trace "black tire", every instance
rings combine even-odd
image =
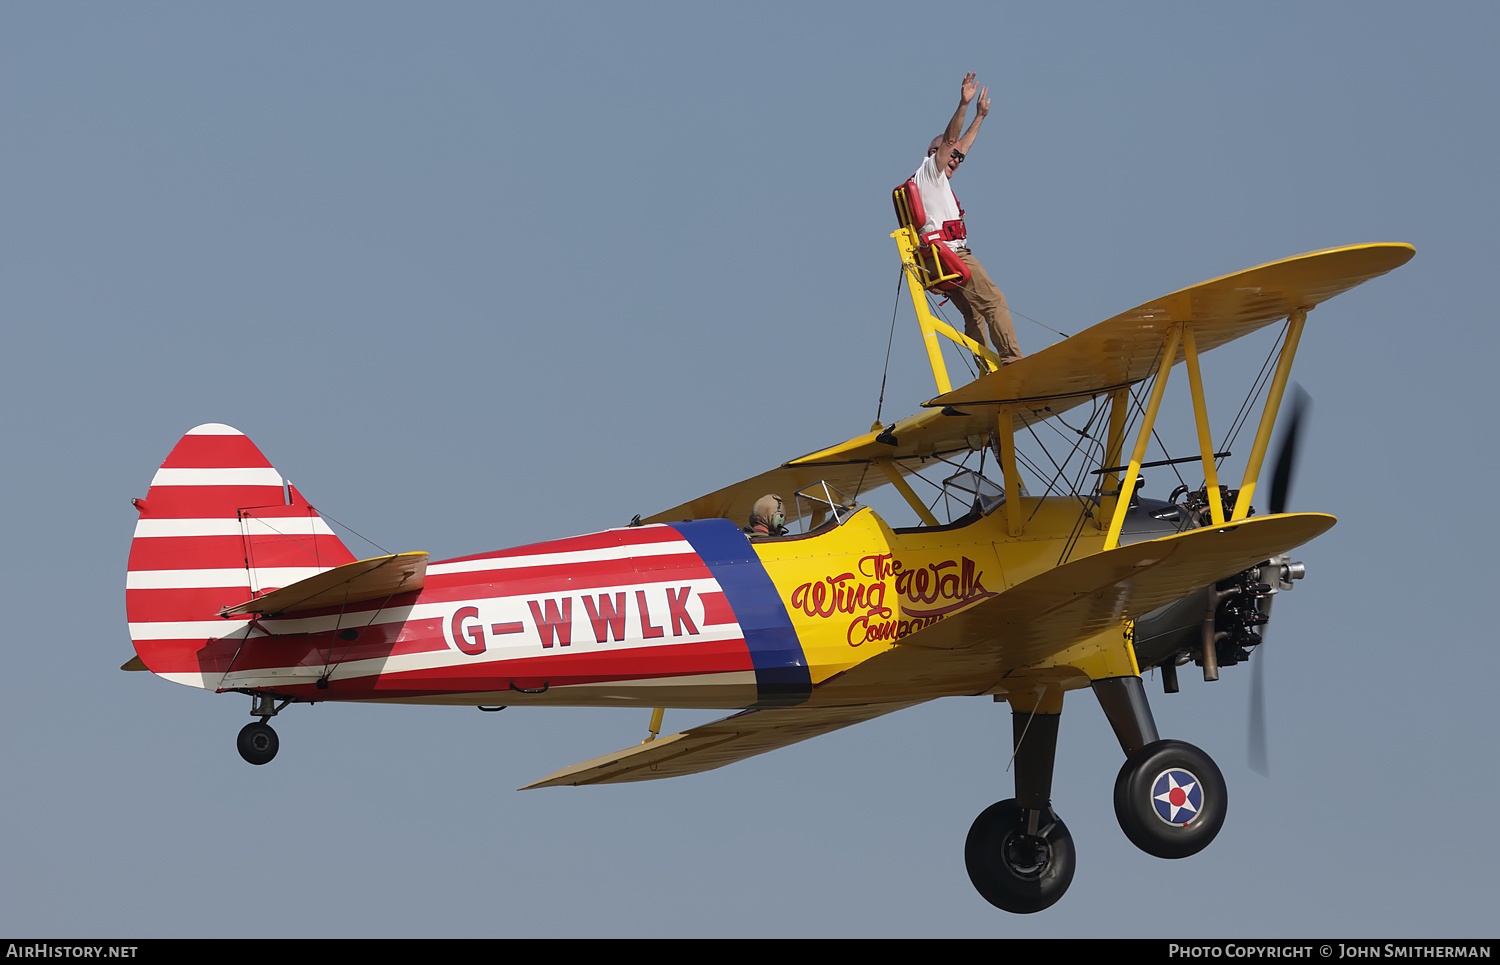
[[[253,765],[262,765],[271,761],[276,755],[279,749],[279,740],[275,732],[269,725],[262,722],[251,722],[243,727],[237,738],[237,749],[244,760]]]
[[[1147,853],[1161,858],[1180,858],[1195,855],[1209,845],[1220,831],[1227,813],[1227,789],[1221,772],[1205,752],[1184,742],[1164,739],[1142,747],[1128,758],[1115,781],[1114,804],[1119,825],[1132,843]]]
[[[1028,914],[1044,910],[1060,899],[1070,885],[1076,866],[1074,846],[1067,828],[1050,810],[1043,815],[1038,836],[1027,835],[1025,825],[1025,812],[1011,799],[993,805],[980,814],[971,827],[965,846],[965,861],[971,881],[978,892],[992,905],[1011,913]]]

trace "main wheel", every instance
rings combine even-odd
[[[1223,825],[1227,811],[1227,791],[1223,776],[1211,758],[1201,750],[1182,741],[1162,740],[1147,745],[1128,757],[1117,778],[1114,791],[1114,806],[1122,831],[1140,849],[1159,858],[1182,858],[1198,853],[1212,842]]]
[[[262,765],[271,761],[276,755],[279,748],[279,740],[275,732],[269,725],[262,722],[252,722],[245,725],[239,733],[237,740],[237,749],[244,760],[253,765]]]
[[[1065,825],[1049,811],[1043,814],[1038,835],[1026,833],[1026,813],[1011,799],[993,805],[980,814],[972,826],[966,842],[965,861],[971,881],[981,896],[997,907],[1012,913],[1025,914],[1041,911],[1058,901],[1070,885],[1075,869],[1075,853],[1071,837]]]

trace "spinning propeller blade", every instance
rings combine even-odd
[[[1300,426],[1310,403],[1310,396],[1298,385],[1294,385],[1292,404],[1275,464],[1269,500],[1269,510],[1273,515],[1285,512],[1289,496],[1294,466],[1297,457]]]
[[[1273,515],[1286,512],[1298,449],[1300,428],[1310,404],[1310,397],[1301,387],[1294,385],[1292,404],[1275,464],[1269,499],[1269,510]],[[1249,763],[1252,770],[1269,777],[1269,767],[1265,699],[1265,642],[1268,624],[1264,624],[1260,632],[1261,640],[1252,668],[1249,720]],[[1261,612],[1269,618],[1275,596],[1268,596],[1260,601]]]

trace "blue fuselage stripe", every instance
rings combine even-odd
[[[745,534],[728,519],[707,519],[669,524],[688,541],[723,590],[744,635],[756,675],[761,706],[803,703],[811,694],[810,670],[791,620],[771,580]]]

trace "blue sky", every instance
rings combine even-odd
[[[0,859],[0,929],[63,936],[1469,936],[1490,933],[1497,786],[1485,607],[1493,580],[1492,330],[1497,14],[1481,3],[1196,4],[862,5],[138,4],[10,4],[0,14],[4,290],[5,598],[12,629],[4,684],[7,836]],[[1137,852],[1117,829],[1109,800],[1121,754],[1091,697],[1074,694],[1064,711],[1053,800],[1080,849],[1073,889],[1054,910],[1021,919],[992,910],[968,886],[961,847],[973,815],[1010,792],[1007,708],[982,700],[944,700],[698,777],[628,786],[516,793],[517,785],[644,737],[647,712],[312,706],[277,718],[283,751],[272,766],[251,769],[232,750],[248,703],[116,670],[131,654],[121,592],[136,497],[182,431],[207,421],[243,429],[322,511],[387,547],[449,557],[620,525],[866,429],[874,417],[897,279],[889,197],[951,113],[964,70],[989,86],[996,106],[955,186],[970,215],[972,246],[1017,311],[1069,332],[1194,282],[1307,250],[1357,242],[1406,241],[1419,249],[1412,263],[1313,312],[1295,376],[1316,398],[1293,507],[1336,513],[1341,525],[1302,552],[1310,577],[1278,603],[1268,655],[1273,778],[1251,774],[1244,760],[1247,672],[1167,698],[1148,683],[1161,731],[1214,753],[1233,794],[1225,832],[1199,857],[1168,863]],[[906,414],[934,393],[908,307],[900,308],[884,415]],[[1208,371],[1230,412],[1268,345],[1216,352]],[[1018,318],[1028,352],[1056,336]],[[668,711],[668,730],[703,718]]]

